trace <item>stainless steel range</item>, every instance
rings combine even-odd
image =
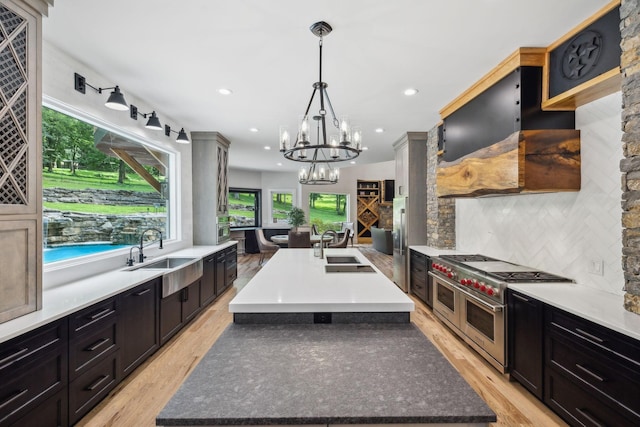
[[[507,371],[506,338],[506,291],[508,283],[553,282],[566,282],[572,280],[566,278],[543,272],[534,269],[476,254],[469,255],[443,255],[433,259],[432,269],[429,273],[434,279],[433,312],[499,371],[503,373]]]

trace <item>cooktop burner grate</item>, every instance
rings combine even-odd
[[[448,260],[454,262],[464,263],[465,262],[479,262],[494,261],[498,261],[498,260],[490,257],[479,254],[458,254],[456,255],[440,255],[440,258]]]
[[[572,280],[567,278],[540,271],[528,271],[526,272],[492,272],[489,274],[507,283],[530,282],[571,282]]]

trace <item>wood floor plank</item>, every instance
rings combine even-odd
[[[259,254],[246,254],[238,257],[238,276],[233,287],[202,312],[186,327],[120,384],[95,408],[76,425],[83,426],[133,426],[150,427],[155,426],[155,418],[204,355],[232,321],[232,315],[228,311],[228,304],[238,289],[242,288],[260,269],[258,262]],[[510,382],[507,375],[500,374],[434,316],[430,309],[418,299],[412,297],[417,308],[410,319],[441,352],[498,416],[498,422],[493,426],[567,426],[563,421],[516,382]],[[392,257],[374,250],[371,246],[362,246],[360,251],[388,277],[392,278],[393,262]]]

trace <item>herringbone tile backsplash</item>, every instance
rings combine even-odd
[[[621,263],[622,250],[621,201],[621,175],[618,164],[622,158],[621,137],[621,93],[614,94],[579,108],[576,112],[576,128],[581,130],[581,188],[579,192],[505,196],[474,199],[457,199],[456,204],[456,229],[457,249],[471,253],[480,253],[568,277],[584,285],[621,295],[624,282]],[[591,273],[597,264],[602,264],[602,274]]]

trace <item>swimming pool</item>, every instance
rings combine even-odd
[[[90,244],[74,245],[44,248],[43,253],[43,263],[47,263],[54,262],[77,257],[84,256],[117,249],[129,247],[131,245],[121,245],[105,243],[98,243],[96,244]]]

